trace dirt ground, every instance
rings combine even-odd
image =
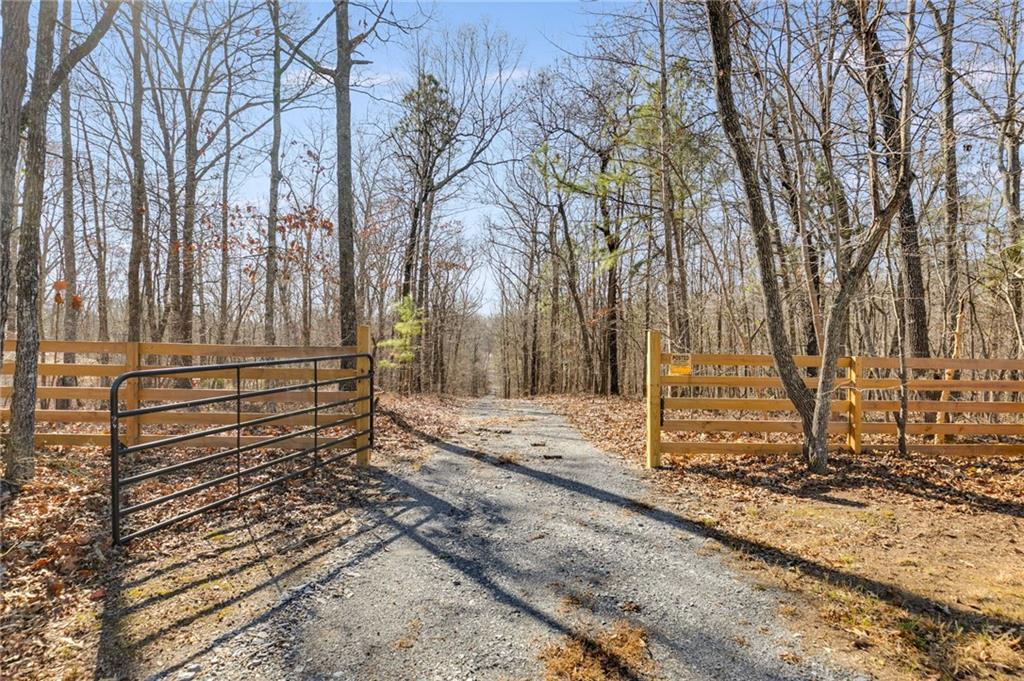
[[[656,502],[708,536],[700,551],[718,553],[766,588],[785,588],[795,597],[782,609],[792,626],[804,631],[808,645],[830,650],[831,656],[883,679],[1024,679],[1024,459],[954,461],[864,454],[835,456],[828,476],[807,476],[799,462],[777,457],[672,459],[649,478],[657,487]],[[254,502],[242,513],[231,511],[196,521],[182,533],[165,533],[118,553],[109,544],[106,451],[49,449],[40,459],[37,478],[14,498],[2,501],[0,668],[5,679],[102,679],[106,670],[167,664],[213,632],[232,632],[255,612],[272,612],[281,598],[303,580],[303,572],[340,544],[355,540],[367,530],[356,519],[362,510],[387,502],[393,491],[343,465]],[[458,402],[420,397],[413,401],[385,395],[377,435],[378,455],[402,460],[415,470],[432,447],[409,429],[438,438],[459,431]],[[583,397],[545,399],[594,443],[639,468],[643,455],[643,406],[639,401]],[[610,625],[605,639],[552,641],[546,655],[564,662],[596,645],[641,646],[642,639]],[[503,454],[497,465],[518,466],[523,455]]]
[[[1024,679],[1024,458],[952,460],[915,456],[910,459],[866,453],[860,457],[842,453],[833,458],[829,475],[812,476],[792,457],[667,457],[665,469],[654,475],[666,506],[718,533],[719,548],[766,586],[782,587],[802,597],[786,613],[794,623],[849,662],[881,679]],[[583,397],[545,398],[545,402],[565,415],[598,446],[641,465],[644,454],[644,411],[640,400]]]
[[[252,637],[237,637],[193,661],[204,675],[227,681],[243,681],[254,672],[267,681],[346,679],[482,681],[754,681],[865,681],[865,676],[837,666],[828,651],[808,649],[778,614],[780,592],[761,589],[705,549],[706,534],[673,513],[650,506],[650,476],[600,452],[563,418],[537,402],[480,398],[466,405],[461,431],[436,443],[419,468],[386,465],[374,471],[402,496],[382,504],[365,519],[378,529],[336,550],[327,563],[336,563],[341,574],[312,575],[283,610],[272,614],[258,629],[278,652],[263,659]]]
[[[15,496],[3,500],[0,624],[0,677],[7,679],[70,679],[101,678],[115,668],[119,679],[131,677],[133,667],[145,667],[154,660],[172,658],[213,631],[230,632],[235,625],[274,603],[301,572],[331,548],[363,530],[352,518],[364,507],[379,504],[389,494],[375,479],[344,463],[278,487],[269,493],[247,497],[247,504],[181,523],[179,532],[161,532],[133,543],[125,550],[113,550],[109,537],[109,453],[103,448],[50,448],[38,456],[36,478]],[[456,401],[428,396],[410,400],[384,394],[377,422],[376,457],[414,459],[425,444],[394,423],[393,414],[432,436],[442,436],[455,428]]]

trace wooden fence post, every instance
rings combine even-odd
[[[129,379],[124,386],[125,403],[128,410],[137,409],[139,405],[139,379]],[[132,371],[140,368],[139,343],[130,341],[125,343],[125,371]],[[126,432],[126,445],[131,446],[138,444],[140,437],[139,416],[128,417]]]
[[[357,330],[356,352],[361,353],[370,353],[370,330],[368,325],[358,325]],[[361,379],[356,382],[358,397],[370,397],[370,378]],[[370,464],[371,452],[369,448],[357,453],[357,465],[366,467]],[[359,358],[356,364],[356,369],[359,375],[369,372],[371,363],[365,358]],[[367,430],[370,426],[369,417],[357,420],[356,425],[357,431]],[[357,409],[367,414],[373,406],[367,399],[357,403]],[[369,435],[364,435],[357,438],[355,444],[357,448],[364,447],[369,444]]]
[[[961,358],[963,344],[963,324],[966,306],[966,297],[961,297],[954,334],[954,340],[951,358],[956,360]],[[947,381],[956,380],[957,372],[952,366],[943,371],[943,378]],[[945,444],[949,442],[951,437],[947,434],[937,433],[934,438],[935,442],[939,444]],[[937,424],[950,423],[949,413],[939,412],[936,419]],[[951,400],[951,391],[944,389],[940,396],[940,402],[945,402]]]
[[[647,468],[660,468],[661,460],[660,441],[661,429],[661,332],[656,330],[648,330],[647,339],[646,387],[647,393]]]
[[[849,422],[848,445],[853,453],[860,454],[862,450],[862,433],[863,411],[862,399],[860,389],[857,384],[862,375],[863,369],[861,357],[851,357],[851,362],[848,372],[849,384],[848,393],[850,405],[849,410]]]

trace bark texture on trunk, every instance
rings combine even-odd
[[[742,127],[732,91],[732,62],[729,29],[731,21],[729,3],[716,0],[708,0],[706,8],[713,50],[716,91],[720,119],[737,163],[745,193],[749,219],[754,236],[767,319],[766,324],[771,351],[780,377],[787,394],[800,416],[808,443],[812,440],[815,402],[813,395],[806,387],[793,358],[793,350],[787,333],[772,244],[772,230],[765,211],[752,152]],[[825,461],[811,461],[812,467],[823,468]]]
[[[42,0],[38,12],[33,82],[25,113],[26,133],[24,198],[20,231],[17,270],[17,305],[16,314],[18,341],[12,385],[13,390],[10,408],[10,432],[8,445],[5,451],[5,479],[18,486],[34,475],[34,440],[39,327],[38,305],[39,293],[39,237],[45,178],[47,132],[46,117],[50,95],[48,85],[52,63],[57,12],[57,0]]]
[[[274,28],[273,51],[272,112],[272,137],[270,153],[270,181],[268,205],[264,324],[264,342],[270,346],[276,343],[275,293],[277,270],[277,231],[279,191],[281,178],[280,163],[280,149],[282,132],[281,115],[281,57],[280,6],[278,0],[270,0],[269,4],[271,19]]]
[[[675,199],[671,179],[670,139],[671,135],[668,108],[668,80],[666,50],[666,31],[665,0],[658,1],[659,76],[659,143],[661,212],[664,238],[666,293],[670,336],[676,351],[687,352],[691,349],[690,326],[686,308],[686,296],[680,294],[676,276],[673,248],[678,229],[675,213]],[[685,292],[684,253],[679,252],[680,278]]]
[[[957,329],[960,307],[959,247],[960,243],[958,222],[959,216],[958,166],[956,144],[953,57],[953,30],[956,13],[956,0],[948,0],[944,21],[940,12],[933,7],[934,17],[943,37],[941,53],[943,88],[941,94],[942,107],[941,122],[941,147],[944,165],[944,203],[945,263],[947,285],[944,303],[946,331],[943,342],[943,354],[948,353],[947,341],[951,342]]]
[[[17,169],[20,146],[21,116],[21,107],[27,83],[27,63],[29,40],[29,14],[31,7],[30,2],[1,2],[0,9],[2,16],[2,42],[0,46],[0,346],[5,339],[8,316],[8,298],[11,282],[11,241],[14,229],[18,178]]]
[[[354,345],[356,341],[356,299],[354,261],[354,207],[352,181],[352,158],[350,83],[352,60],[349,33],[348,0],[336,0],[335,21],[338,60],[334,80],[336,111],[337,163],[338,229],[339,266],[339,303],[340,341],[342,345]]]
[[[130,154],[132,163],[131,195],[132,231],[128,270],[128,341],[141,341],[142,313],[142,299],[140,291],[140,276],[145,238],[145,215],[146,211],[145,180],[145,162],[142,146],[142,105],[143,101],[142,60],[143,44],[141,30],[143,0],[134,0],[131,9],[132,41],[132,93]]]
[[[78,294],[75,242],[73,179],[73,153],[71,135],[71,98],[69,81],[65,80],[59,88],[60,96],[60,120],[62,159],[62,226],[64,246],[63,251],[63,271],[65,284],[64,335],[65,340],[73,341],[77,339],[78,321],[78,305],[73,302]],[[60,56],[65,60],[70,50],[70,30],[72,11],[72,4],[70,0],[64,0],[63,5],[60,44]],[[64,353],[64,363],[74,363],[75,359],[74,353]],[[73,377],[63,377],[71,380],[73,385]]]
[[[224,124],[225,146],[221,183],[221,256],[219,278],[219,298],[217,342],[221,344],[226,342],[228,326],[228,292],[230,247],[229,249],[230,193],[230,178],[232,155],[232,138],[231,111],[233,92],[233,73],[229,65],[226,73],[226,89],[224,107]],[[225,33],[224,46],[224,63],[230,65],[230,38],[231,34],[230,30]]]

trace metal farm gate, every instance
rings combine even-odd
[[[119,374],[110,386],[110,464],[113,543],[120,544],[167,527],[330,464],[355,455],[360,464],[368,464],[374,436],[374,360],[368,352],[309,357],[134,370]],[[175,385],[175,395],[208,395],[180,401],[145,404],[121,410],[122,388],[131,398],[146,393],[146,385]],[[162,424],[160,434],[146,434],[146,424]],[[213,427],[192,431],[189,424],[220,423]],[[325,457],[320,452],[341,449]],[[131,528],[124,527],[130,517],[134,522]],[[214,414],[207,409],[220,406]]]

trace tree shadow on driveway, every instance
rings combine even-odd
[[[587,652],[587,657],[612,677],[624,681],[643,681],[652,677],[600,642],[594,623],[578,618],[576,612],[552,607],[551,598],[542,596],[545,591],[551,592],[557,567],[570,567],[565,555],[533,555],[527,567],[512,565],[502,555],[513,555],[519,548],[516,544],[502,546],[503,539],[484,532],[478,541],[466,542],[459,525],[477,514],[478,505],[490,503],[481,495],[457,507],[406,477],[379,469],[374,473],[391,488],[399,491],[415,512],[397,514],[370,510],[375,523],[390,530],[389,536],[402,537],[483,593],[484,609],[488,614],[482,622],[467,615],[461,624],[473,629],[475,651],[450,638],[452,631],[437,631],[435,637],[471,654],[488,648],[489,627],[496,627],[514,638],[520,624],[505,626],[494,622],[498,611],[512,611],[525,616],[533,624],[527,637],[534,645],[547,645],[541,633],[571,641]],[[664,631],[648,629],[641,615],[637,621],[649,636],[701,678],[758,679],[807,679],[806,669],[786,667],[775,659],[762,659],[704,623]],[[348,627],[350,614],[337,614],[338,621],[311,625],[291,653],[296,664],[301,660],[331,659],[348,653],[357,659],[351,672],[354,678],[363,678],[370,668],[387,679],[396,670],[345,646],[352,646],[353,632]],[[436,610],[440,605],[433,599],[428,607],[414,596],[407,600],[400,597],[397,609],[408,616],[424,606],[435,610],[435,619],[445,623],[448,610]],[[433,441],[434,445],[459,455],[510,468],[495,457],[443,441]],[[596,566],[578,555],[570,570],[574,579],[583,582]],[[401,589],[404,577],[411,578],[422,565],[397,573],[389,570],[381,578]],[[518,661],[520,674],[538,661],[539,649],[532,649],[531,659]],[[402,655],[395,648],[377,645],[373,654]],[[505,522],[493,508],[486,528]],[[409,678],[425,669],[402,668],[403,675],[393,678]],[[376,631],[375,638],[387,641],[389,631]],[[613,618],[614,613],[594,611],[598,618]],[[411,654],[416,657],[431,657],[420,649]],[[456,605],[459,599],[451,596],[445,607]],[[430,589],[433,569],[424,577]],[[326,628],[330,633],[326,641],[319,635]],[[382,596],[378,591],[367,602]]]
[[[601,503],[628,509],[648,519],[697,536],[713,540],[737,552],[783,568],[794,568],[819,581],[863,592],[940,627],[953,625],[966,633],[1004,631],[1017,635],[1024,634],[1024,622],[1016,619],[989,616],[967,610],[955,604],[935,600],[893,584],[831,567],[771,545],[732,534],[699,519],[689,518],[607,490],[515,462],[507,462],[494,455],[447,441],[437,441],[407,424],[410,433],[432,441],[434,445],[456,455],[485,462],[550,485],[554,485]]]
[[[267,513],[251,514],[234,510],[229,524],[202,535],[196,529],[185,531],[162,556],[146,553],[138,556],[122,555],[106,586],[94,677],[100,678],[167,678],[231,639],[270,619],[302,594],[288,589],[289,582],[316,568],[342,545],[352,544],[381,528],[371,523],[352,528],[353,506],[347,499],[326,515],[306,518],[299,524],[278,522],[276,516],[286,510],[284,504]],[[397,536],[382,537],[320,575],[316,583],[325,583],[396,540]],[[372,473],[355,471],[360,495],[383,492],[382,484]],[[408,508],[395,500],[374,503],[392,513],[400,514]],[[152,660],[169,643],[178,645],[162,663]],[[301,503],[308,489],[296,484],[290,503]],[[339,479],[323,468],[317,472],[340,485],[352,485],[352,479]],[[176,643],[185,634],[189,640]]]
[[[594,644],[586,631],[512,591],[491,576],[497,571],[514,575],[515,568],[497,561],[487,539],[454,550],[428,523],[439,523],[443,534],[478,512],[495,523],[502,523],[501,508],[453,505],[401,476],[377,467],[357,476],[364,491],[389,494],[384,501],[369,500],[361,507],[361,525],[353,531],[341,509],[316,523],[320,540],[300,550],[276,556],[275,536],[294,531],[244,519],[231,527],[230,542],[216,546],[199,565],[189,559],[173,558],[143,574],[128,560],[107,587],[96,677],[136,678],[142,675],[165,679],[258,626],[269,623],[314,592],[343,578],[343,573],[383,553],[397,541],[410,541],[474,582],[495,602],[520,611],[550,630]],[[886,583],[839,570],[761,542],[742,538],[703,522],[651,506],[643,501],[432,436],[405,424],[405,429],[420,439],[451,454],[564,490],[591,504],[602,504],[628,511],[678,531],[713,540],[736,551],[774,565],[796,569],[821,581],[861,591],[943,627],[951,621],[965,631],[1022,630],[1023,622],[981,615]],[[152,663],[152,651],[164,638],[198,628],[197,642],[165,663]],[[242,587],[227,595],[179,612],[166,609],[168,603],[188,600],[211,587],[234,580],[245,581]],[[772,674],[760,661],[723,656],[719,662],[752,678],[770,678]],[[141,635],[125,628],[125,618],[152,620]],[[172,587],[155,591],[146,588],[155,579],[171,579]],[[663,636],[661,642],[686,655],[681,642]],[[714,635],[702,630],[684,633],[695,642]],[[243,560],[221,561],[226,554],[250,552]],[[723,650],[730,647],[728,642],[706,641],[706,647]],[[302,579],[303,589],[289,590],[285,587],[290,579]],[[214,628],[207,623],[223,616],[226,626]],[[352,552],[339,560],[338,550],[344,545]],[[608,668],[618,669],[618,661],[607,659]],[[290,651],[294,656],[303,652],[293,645]]]

